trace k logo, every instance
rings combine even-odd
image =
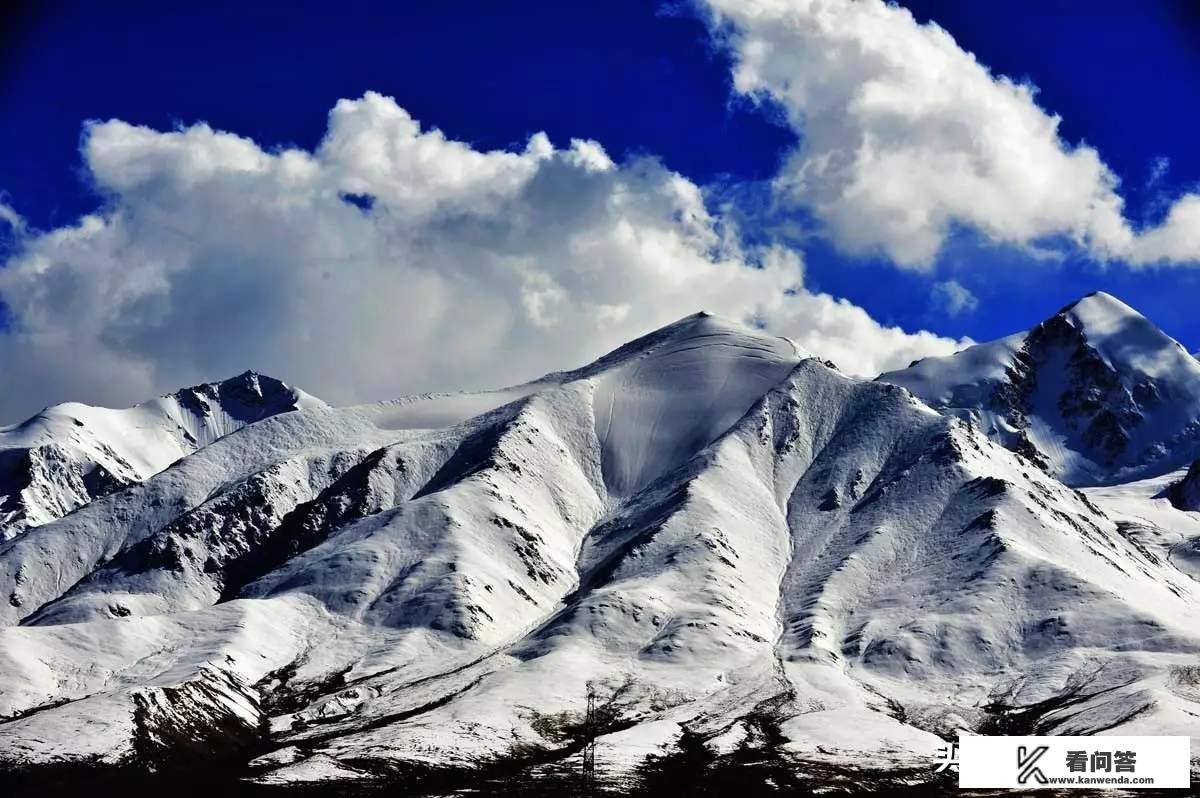
[[[1031,751],[1024,746],[1019,746],[1017,752],[1018,784],[1026,784],[1031,776],[1040,784],[1046,784],[1047,780],[1040,768],[1036,767],[1036,762],[1048,751],[1048,746],[1037,746]]]

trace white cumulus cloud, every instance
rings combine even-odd
[[[935,283],[932,288],[932,297],[936,305],[948,315],[952,317],[956,317],[976,310],[979,305],[978,298],[971,291],[956,280],[950,280]]]
[[[519,151],[480,151],[421,125],[391,99],[370,92],[357,100],[341,100],[330,113],[327,134],[315,151],[265,149],[254,141],[200,124],[166,133],[113,120],[88,126],[82,147],[86,165],[105,203],[72,226],[43,232],[21,229],[15,253],[0,271],[0,294],[10,325],[0,337],[0,418],[13,420],[62,399],[121,405],[190,383],[252,368],[283,378],[337,404],[433,390],[499,386],[586,362],[631,338],[700,309],[765,324],[858,373],[872,375],[925,355],[949,353],[961,343],[926,333],[911,334],[878,324],[860,308],[804,289],[802,262],[790,249],[744,247],[731,223],[708,210],[701,188],[649,157],[616,164],[597,142],[577,140],[559,149],[539,132]]]
[[[1127,260],[1137,265],[1192,262],[1200,261],[1200,195],[1188,194],[1176,201],[1162,224],[1141,234],[1132,244],[1126,254]]]
[[[906,9],[877,0],[702,0],[711,11],[714,33],[735,55],[734,84],[738,92],[778,105],[803,139],[776,180],[780,196],[811,211],[838,246],[854,254],[883,254],[904,267],[929,268],[956,225],[974,229],[995,242],[1027,247],[1049,238],[1066,237],[1101,259],[1121,259],[1133,264],[1200,261],[1195,222],[1200,196],[1188,195],[1179,200],[1160,228],[1135,232],[1124,217],[1117,179],[1093,147],[1066,144],[1059,135],[1059,118],[1038,107],[1034,88],[993,74],[935,24],[919,24]]]

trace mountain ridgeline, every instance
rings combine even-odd
[[[1071,485],[1095,485],[1151,476],[1185,465],[1200,455],[1200,363],[1180,345],[1131,308],[1108,294],[1096,293],[1075,302],[1032,329],[995,342],[977,345],[950,356],[919,361],[906,369],[881,375],[880,380],[903,386],[935,408],[970,419],[996,439]]]
[[[224,381],[190,387],[128,409],[113,410],[71,403],[49,407],[21,424],[0,428],[0,541],[14,537],[25,529],[51,521],[99,497],[146,478],[218,438],[268,416],[316,403],[315,399],[271,378],[247,372]]]

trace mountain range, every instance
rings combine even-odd
[[[679,320],[578,369],[498,391],[413,397],[355,407],[332,407],[276,380],[249,373],[119,411],[62,404],[0,434],[0,767],[27,786],[60,773],[175,773],[219,763],[239,781],[264,788],[402,784],[415,793],[573,778],[592,739],[600,781],[610,790],[648,794],[683,777],[759,774],[766,794],[812,783],[927,783],[936,751],[961,732],[1188,734],[1200,724],[1200,511],[1200,362],[1115,297],[1095,293],[1026,332],[868,380],[853,378],[790,341],[702,313]]]

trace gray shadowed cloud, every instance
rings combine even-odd
[[[369,92],[358,100],[341,100],[330,113],[327,134],[316,150],[266,150],[253,141],[200,124],[164,133],[114,120],[89,125],[82,150],[91,177],[106,199],[103,208],[68,227],[43,232],[18,229],[16,250],[0,273],[0,297],[10,310],[10,329],[0,336],[0,419],[16,420],[49,403],[72,400],[121,406],[188,384],[254,369],[277,376],[333,403],[367,401],[426,391],[495,387],[584,363],[639,334],[701,309],[756,322],[866,376],[925,355],[948,353],[962,342],[881,326],[855,305],[804,289],[802,257],[783,246],[746,246],[731,220],[709,210],[702,189],[650,157],[615,164],[598,143],[578,139],[558,148],[539,132],[519,151],[480,151],[422,126],[390,98]]]

